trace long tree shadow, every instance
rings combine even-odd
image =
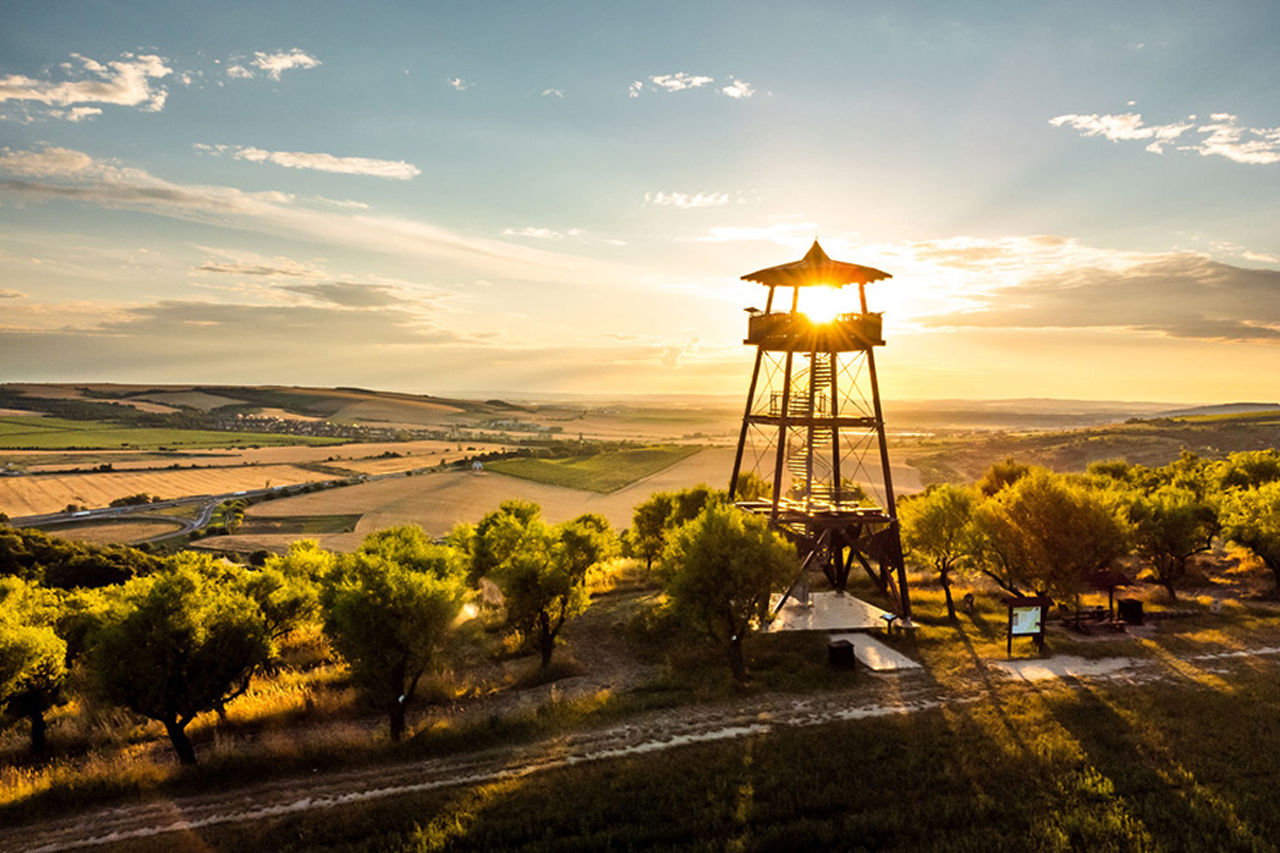
[[[1093,684],[1068,676],[1063,683],[1072,688],[1072,693],[1045,697],[1046,704],[1056,721],[1075,738],[1086,762],[1075,785],[1075,793],[1088,798],[1091,789],[1109,787],[1128,815],[1148,833],[1157,849],[1189,851],[1276,850],[1266,831],[1249,824],[1233,801],[1211,787],[1162,740],[1138,729]],[[1211,736],[1213,730],[1207,726],[1201,736]],[[1197,688],[1183,685],[1184,691]]]

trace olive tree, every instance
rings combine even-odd
[[[67,644],[53,629],[56,608],[51,598],[16,578],[0,581],[0,714],[4,723],[25,719],[30,723],[30,746],[33,756],[44,757],[47,749],[45,712],[65,701]]]
[[[1112,495],[1092,490],[1046,470],[1035,468],[999,490],[979,505],[975,513],[975,541],[983,560],[979,568],[1004,589],[1019,595],[1024,588],[1061,599],[1074,598],[1083,590],[1087,573],[1109,567],[1128,551],[1128,527]]]
[[[588,569],[610,557],[615,549],[615,540],[606,520],[597,515],[584,515],[572,521],[554,526],[547,525],[536,517],[521,526],[514,519],[509,523],[519,526],[516,548],[493,570],[493,578],[502,591],[509,623],[536,637],[542,669],[549,667],[557,637],[568,619],[584,610],[588,603],[586,584]]]
[[[185,727],[199,714],[220,707],[241,691],[250,676],[270,655],[268,629],[258,604],[239,587],[192,564],[175,564],[154,576],[132,580],[90,635],[89,664],[98,688],[109,700],[163,724],[180,762],[190,765],[198,763]]]
[[[324,630],[339,653],[348,661],[354,679],[370,700],[388,714],[392,741],[399,741],[404,734],[407,705],[412,701],[421,678],[437,661],[438,654],[464,603],[465,589],[461,575],[454,571],[418,570],[377,553],[362,550],[354,554],[340,556],[321,590]],[[444,555],[440,565],[457,564]]]
[[[769,528],[765,519],[715,502],[695,518],[673,531],[661,556],[658,569],[673,607],[682,620],[717,643],[726,655],[735,681],[744,683],[748,677],[742,644],[751,631],[767,618],[771,594],[782,591],[796,573],[799,563],[793,546]]]
[[[1252,489],[1235,490],[1224,498],[1222,510],[1223,535],[1228,539],[1253,551],[1273,574],[1280,586],[1280,481],[1271,481]]]
[[[1135,496],[1130,503],[1129,514],[1132,523],[1135,550],[1147,566],[1154,581],[1165,587],[1171,599],[1177,601],[1175,584],[1186,576],[1188,560],[1195,554],[1208,550],[1218,527],[1218,514],[1212,506],[1189,489],[1170,485],[1161,487],[1148,494]]]
[[[951,588],[952,575],[972,551],[972,524],[973,511],[978,501],[974,489],[947,484],[932,486],[921,494],[901,500],[898,505],[898,515],[904,547],[916,562],[932,567],[937,574],[944,591],[949,619],[957,619]]]

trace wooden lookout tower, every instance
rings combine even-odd
[[[741,508],[765,516],[798,545],[805,570],[821,569],[837,590],[844,590],[852,566],[861,563],[906,625],[911,616],[873,348],[881,345],[882,314],[868,312],[865,286],[892,276],[875,268],[830,260],[816,240],[802,260],[752,272],[741,279],[761,283],[769,289],[764,309],[750,308],[746,344],[757,348],[730,486],[730,499],[741,498],[749,472],[764,482],[764,495],[736,501]],[[849,284],[858,285],[858,305],[840,306]],[[782,289],[783,305],[775,298]]]

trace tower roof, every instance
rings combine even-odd
[[[770,286],[798,287],[823,285],[840,286],[853,283],[863,284],[893,277],[888,273],[871,267],[831,260],[816,240],[802,260],[763,269],[741,276],[741,280],[754,281]]]

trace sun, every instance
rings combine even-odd
[[[826,323],[834,321],[840,314],[848,312],[851,308],[846,304],[843,293],[840,288],[823,285],[806,289],[802,292],[799,310],[815,323]]]

